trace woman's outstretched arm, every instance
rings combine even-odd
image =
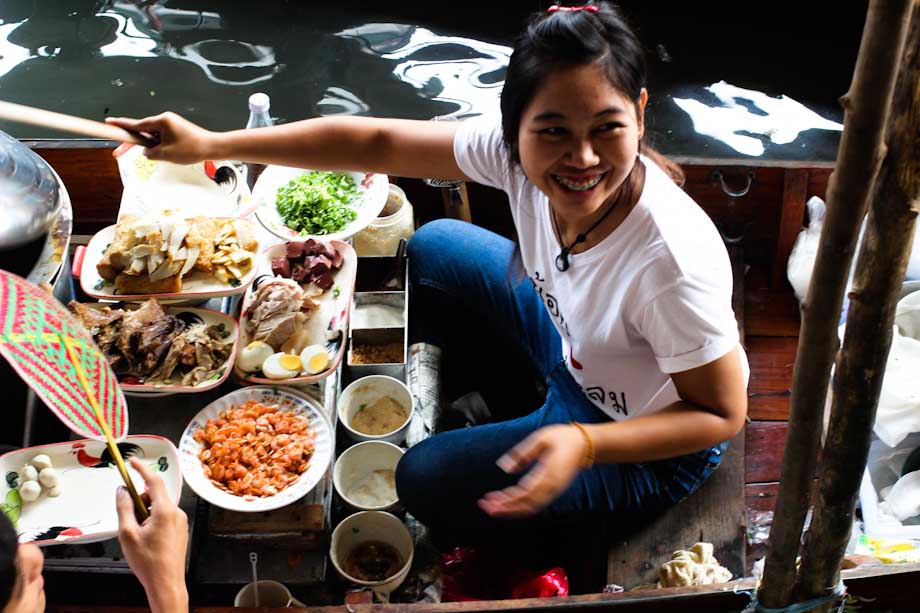
[[[458,123],[359,117],[328,117],[304,120],[272,127],[221,132],[208,131],[172,112],[141,119],[109,118],[108,122],[124,128],[153,136],[159,144],[146,150],[145,155],[151,159],[189,164],[208,159],[229,159],[323,170],[369,171],[404,177],[458,179],[466,178],[458,166],[453,153],[453,142]]]

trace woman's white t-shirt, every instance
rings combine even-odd
[[[455,135],[454,152],[459,168],[472,180],[508,193],[524,267],[561,337],[564,359],[570,372],[592,402],[616,421],[657,411],[680,399],[669,374],[696,368],[721,357],[740,344],[736,321],[731,306],[733,279],[728,255],[720,236],[707,214],[653,162],[643,157],[647,177],[640,199],[624,221],[598,244],[581,253],[569,255],[570,267],[562,273],[553,264],[561,249],[553,230],[547,196],[525,177],[519,166],[510,170],[499,121],[494,118],[479,118],[463,122]],[[747,363],[742,351],[743,368],[747,377]]]

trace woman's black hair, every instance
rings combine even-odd
[[[4,513],[0,513],[0,611],[9,603],[16,585],[18,538],[14,527]]]
[[[599,61],[612,85],[638,104],[642,89],[646,84],[646,62],[644,49],[634,32],[614,5],[602,1],[590,4],[598,10],[560,10],[535,14],[517,40],[509,62],[501,98],[503,138],[513,163],[519,163],[518,135],[522,114],[548,76],[558,69],[591,64]]]

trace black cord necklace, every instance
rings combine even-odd
[[[569,256],[574,248],[578,245],[586,241],[587,235],[603,222],[618,205],[623,198],[624,188],[629,181],[627,200],[631,199],[634,191],[634,181],[630,182],[632,174],[641,162],[637,157],[636,163],[624,183],[620,188],[612,203],[601,217],[585,231],[578,234],[572,243],[566,246],[563,242],[554,210],[550,204],[551,218],[554,232],[559,242],[562,246],[560,252],[555,259],[555,267],[561,272],[565,272],[570,266]]]

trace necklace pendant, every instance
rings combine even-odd
[[[568,249],[562,249],[555,259],[555,266],[560,272],[564,272],[568,269],[570,265],[568,257]]]

